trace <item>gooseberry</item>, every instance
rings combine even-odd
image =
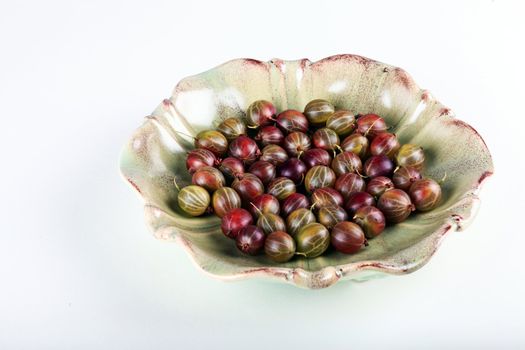
[[[340,137],[344,137],[352,133],[356,126],[355,117],[353,113],[347,110],[339,110],[330,115],[326,122],[326,127],[335,131]]]
[[[303,152],[311,148],[311,142],[309,137],[305,134],[301,132],[292,132],[286,136],[283,142],[283,146],[290,156],[295,157],[299,156]]]
[[[393,158],[396,153],[400,148],[400,144],[395,134],[384,132],[374,137],[370,145],[370,151],[372,155],[385,155],[390,158]]]
[[[260,160],[253,163],[249,168],[248,172],[256,176],[261,180],[263,184],[267,184],[275,178],[276,174],[276,169],[274,165],[266,161]]]
[[[422,178],[421,174],[416,168],[410,167],[406,167],[402,166],[397,168],[394,172],[392,177],[392,181],[395,187],[403,190],[407,192],[413,182]]]
[[[271,213],[261,213],[257,221],[257,226],[267,235],[273,232],[278,231],[286,231],[286,226],[283,219],[278,215]]]
[[[410,187],[408,193],[413,203],[417,210],[422,211],[428,211],[433,209],[439,204],[441,197],[442,192],[439,184],[435,181],[427,178],[428,179],[424,179],[416,180]]]
[[[284,136],[282,132],[279,128],[269,125],[271,126],[266,126],[261,128],[255,138],[256,141],[260,142],[261,145],[265,146],[271,144],[281,144],[284,139]]]
[[[249,165],[255,161],[259,157],[261,153],[255,141],[249,137],[244,135],[241,135],[232,141],[229,146],[229,155],[236,158],[241,160],[244,164]]]
[[[281,208],[281,212],[283,217],[288,217],[291,213],[297,209],[303,208],[307,208],[310,206],[310,202],[308,198],[304,194],[300,193],[293,193],[286,198],[282,203]]]
[[[357,128],[358,132],[372,139],[379,134],[387,131],[387,126],[385,120],[379,116],[375,114],[367,114],[360,116],[357,120]]]
[[[334,171],[337,176],[340,176],[346,173],[352,172],[356,172],[358,173],[362,171],[362,163],[360,158],[354,153],[345,151],[345,152],[339,154],[332,160],[331,167]]]
[[[377,176],[381,176],[390,177],[394,169],[394,164],[391,159],[384,155],[377,155],[371,157],[367,159],[364,165],[364,172],[367,176],[372,178]]]
[[[262,153],[260,157],[260,160],[267,161],[271,163],[276,166],[277,166],[283,163],[288,159],[288,155],[286,151],[280,146],[271,144],[272,145],[268,145],[263,148]]]
[[[335,188],[343,197],[346,201],[353,193],[365,191],[366,184],[364,179],[359,175],[355,173],[346,173],[337,178],[335,184]]]
[[[313,258],[318,256],[324,253],[328,247],[330,243],[330,234],[326,227],[321,224],[317,223],[310,223],[300,228],[295,238],[296,240],[296,251],[307,258]]]
[[[213,166],[218,164],[218,160],[214,154],[206,149],[199,148],[193,150],[188,153],[186,160],[186,166],[189,173],[192,174],[196,171],[203,167],[208,166]]]
[[[345,254],[352,254],[358,252],[362,248],[366,241],[363,230],[356,224],[348,221],[344,221],[335,225],[331,233],[331,242],[334,248],[338,251]]]
[[[290,235],[295,236],[303,226],[307,225],[307,224],[316,222],[316,218],[312,211],[306,208],[300,208],[295,210],[288,216],[286,220],[286,224],[288,231],[287,231]]]
[[[305,106],[304,113],[310,124],[314,126],[321,126],[325,124],[329,116],[333,114],[335,110],[334,106],[329,102],[325,100],[321,99],[316,99],[311,101]]]
[[[326,187],[333,187],[335,183],[336,179],[336,175],[333,170],[326,166],[319,165],[313,167],[309,169],[305,177],[304,185],[307,192],[311,193],[319,188]]]
[[[255,128],[268,125],[271,123],[273,118],[276,113],[276,110],[274,106],[271,102],[263,100],[259,100],[254,102],[248,107],[246,115],[247,125],[251,128]]]
[[[244,174],[244,166],[242,162],[238,159],[233,157],[228,157],[223,159],[219,166],[219,169],[230,182],[234,180],[235,178]]]
[[[262,194],[254,198],[254,199],[250,204],[248,209],[249,209],[253,216],[257,218],[259,215],[269,213],[275,214],[279,214],[280,210],[280,205],[278,200],[273,196],[269,194]]]
[[[344,202],[344,198],[336,189],[328,187],[323,187],[325,188],[320,188],[315,190],[311,196],[311,201],[313,205],[314,209],[318,210],[323,207],[328,206],[342,206]]]
[[[380,196],[386,191],[395,187],[391,179],[387,177],[383,176],[376,176],[378,177],[373,177],[368,183],[366,187],[366,191],[376,198]]]
[[[239,136],[246,134],[246,127],[244,123],[239,119],[234,117],[230,117],[222,121],[216,129],[225,136],[228,141],[231,141]]]
[[[192,216],[199,216],[203,214],[208,210],[210,203],[210,196],[207,190],[200,186],[194,185],[190,185],[181,189],[178,194],[177,199],[179,207],[186,213]]]
[[[392,189],[383,193],[379,198],[377,204],[377,208],[382,211],[387,221],[393,223],[398,223],[404,221],[410,214],[415,208],[410,199],[409,195],[402,190],[398,189]]]
[[[297,131],[305,133],[308,131],[309,124],[307,119],[304,114],[296,110],[289,109],[282,112],[277,116],[276,123],[279,128],[285,133],[289,133]]]
[[[237,191],[241,198],[245,203],[249,203],[253,201],[257,196],[264,193],[264,185],[258,177],[254,175],[249,173],[245,173],[234,180],[231,187]]]
[[[288,261],[294,256],[296,249],[296,245],[294,239],[287,233],[283,231],[277,231],[271,233],[267,236],[266,236],[264,248],[265,254],[272,260],[276,262],[283,263]]]
[[[364,232],[365,236],[370,239],[377,236],[382,233],[385,227],[385,218],[383,214],[380,210],[373,206],[363,206],[357,209],[353,217],[354,222],[360,226]]]
[[[212,130],[206,130],[198,133],[195,138],[195,148],[205,149],[209,150],[217,156],[221,156],[227,152],[228,146],[228,142],[226,138],[223,134],[218,131]]]
[[[252,225],[248,225],[242,229],[239,233],[236,238],[236,242],[237,248],[246,254],[251,255],[256,255],[263,250],[265,242],[266,237],[262,230],[256,226]]]
[[[331,129],[327,128],[322,128],[315,131],[312,137],[313,142],[316,148],[327,150],[334,150],[338,147],[340,142],[339,137],[335,131]]]
[[[351,152],[356,154],[361,158],[366,157],[368,153],[369,143],[368,139],[362,134],[358,133],[352,133],[344,139],[340,146],[343,151]]]
[[[218,217],[222,218],[226,213],[235,208],[240,208],[242,203],[241,204],[241,199],[237,192],[233,189],[229,187],[221,187],[213,193],[212,200],[212,204],[214,212]]]
[[[221,229],[224,235],[231,239],[235,239],[238,235],[241,230],[249,225],[253,224],[253,219],[251,215],[247,210],[240,208],[233,208],[223,216],[221,220]]]
[[[284,177],[291,179],[294,183],[298,184],[302,182],[304,178],[307,168],[303,162],[297,158],[289,158],[286,162],[279,166],[278,171],[279,176]]]
[[[285,177],[278,177],[269,183],[267,189],[267,193],[272,195],[276,197],[277,199],[281,201],[285,199],[292,194],[296,192],[296,187],[293,181]]]
[[[357,192],[350,195],[345,205],[345,209],[347,210],[349,215],[352,217],[359,208],[365,206],[375,206],[376,202],[373,196],[366,192]]]
[[[421,147],[411,144],[403,144],[399,149],[396,155],[396,161],[398,166],[412,167],[420,171],[422,169],[425,159],[424,151]]]
[[[226,181],[223,174],[216,168],[208,166],[201,168],[194,173],[192,177],[192,184],[200,186],[211,192],[215,191],[224,186]]]
[[[332,158],[326,150],[318,148],[314,148],[308,150],[301,154],[300,159],[306,164],[307,168],[311,168],[317,165],[331,166]]]
[[[348,220],[348,215],[346,211],[342,207],[338,206],[325,206],[320,209],[317,216],[318,222],[325,226],[327,229],[331,230],[337,223]]]

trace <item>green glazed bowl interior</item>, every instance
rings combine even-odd
[[[364,280],[384,274],[402,274],[411,272],[423,266],[435,252],[444,236],[449,232],[464,229],[474,217],[479,202],[478,195],[482,182],[492,174],[493,166],[490,154],[480,135],[469,125],[455,118],[450,110],[434,99],[428,91],[420,89],[404,70],[356,55],[336,55],[312,63],[306,59],[290,61],[276,59],[266,62],[250,59],[236,59],[200,74],[186,78],[178,83],[171,97],[163,101],[134,133],[125,146],[120,158],[120,166],[123,176],[144,199],[146,222],[156,238],[175,241],[182,245],[199,268],[213,276],[227,280],[235,280],[250,277],[265,277],[307,288],[323,288],[345,279]],[[212,215],[196,218],[185,215],[177,205],[177,190],[174,185],[174,178],[181,187],[190,183],[190,177],[185,166],[186,152],[194,148],[192,139],[183,135],[195,135],[202,130],[214,128],[226,117],[244,118],[244,112],[250,103],[259,99],[271,100],[278,110],[292,109],[303,110],[307,102],[316,98],[327,99],[339,109],[348,109],[360,114],[375,113],[385,118],[402,143],[414,143],[423,146],[427,159],[425,165],[424,175],[438,180],[447,177],[443,183],[443,200],[437,208],[429,212],[412,215],[407,221],[387,228],[381,235],[371,240],[369,246],[352,256],[330,251],[315,259],[295,258],[284,264],[274,263],[263,255],[254,257],[241,254],[232,242],[220,232],[220,219]]]

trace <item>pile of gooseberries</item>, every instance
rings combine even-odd
[[[221,219],[221,229],[225,236],[234,240],[238,249],[244,254],[255,255],[263,252],[273,261],[283,263],[297,256],[315,258],[326,252],[330,246],[340,253],[353,254],[368,245],[368,241],[381,234],[387,224],[397,224],[407,219],[413,211],[430,211],[441,201],[441,187],[435,180],[421,176],[426,155],[420,146],[412,144],[401,144],[382,117],[375,114],[357,115],[348,110],[337,110],[327,100],[317,99],[307,104],[303,112],[289,109],[279,113],[271,102],[260,100],[249,105],[244,119],[231,117],[223,120],[216,130],[206,130],[195,135],[195,149],[187,153],[186,166],[192,177],[191,185],[178,189],[178,204],[180,209],[190,216],[199,216],[213,213]]]

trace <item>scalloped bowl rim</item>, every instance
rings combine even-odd
[[[408,264],[392,264],[385,260],[369,260],[340,265],[324,267],[318,270],[311,271],[298,267],[277,267],[271,266],[263,267],[245,268],[241,272],[229,274],[216,274],[209,271],[199,264],[195,256],[191,242],[181,235],[176,234],[176,228],[172,226],[155,227],[152,222],[161,215],[168,215],[165,211],[149,203],[138,186],[125,173],[123,161],[124,148],[120,157],[120,173],[124,179],[142,199],[144,203],[144,211],[148,225],[156,238],[173,241],[182,246],[194,265],[200,270],[210,276],[225,281],[236,281],[256,277],[273,280],[283,281],[299,287],[315,289],[328,287],[341,280],[365,281],[369,279],[389,275],[400,275],[410,273],[424,266],[436,252],[445,236],[450,232],[460,231],[466,228],[475,216],[480,202],[478,194],[484,183],[493,173],[492,158],[486,144],[485,146],[490,165],[481,175],[470,191],[464,195],[460,200],[465,203],[465,212],[461,215],[452,214],[439,228],[420,241],[409,247],[405,250],[416,249],[418,245],[430,245],[433,250],[422,259]],[[256,64],[267,64],[277,66],[293,63],[297,63],[301,66],[315,65],[328,60],[350,59],[360,61],[364,64],[373,63],[382,63],[362,56],[350,54],[341,54],[327,57],[313,63],[309,59],[292,60],[273,59],[267,62],[246,58],[233,59],[211,69],[206,72],[216,69],[237,61],[244,61]],[[432,100],[433,98],[428,90],[421,89],[403,69],[385,64],[385,66],[398,70],[418,89],[422,99]],[[456,118],[456,122],[462,127],[469,129],[485,144],[482,138],[472,126]],[[444,106],[442,116],[455,118],[453,112]],[[177,93],[179,82],[172,97],[164,100],[162,104],[166,106],[172,104],[171,100]],[[150,115],[145,118],[155,118]]]

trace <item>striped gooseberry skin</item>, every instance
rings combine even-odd
[[[408,194],[402,190],[398,189],[393,189],[387,191],[381,196],[377,202],[377,208],[383,213],[385,217],[387,222],[394,223],[399,223],[405,220],[415,208]]]
[[[267,213],[260,215],[257,221],[257,226],[267,235],[273,232],[278,231],[286,231],[286,226],[284,220],[278,215],[270,213]]]
[[[348,215],[346,211],[342,207],[338,206],[324,206],[318,212],[317,216],[319,223],[323,224],[327,229],[331,230],[337,223],[348,220]]]
[[[412,167],[406,167],[402,166],[397,168],[394,173],[392,177],[392,181],[395,187],[403,190],[408,191],[413,182],[417,180],[422,179],[421,173],[416,169]]]
[[[318,148],[314,148],[306,151],[302,154],[300,158],[305,164],[307,168],[311,168],[317,165],[331,166],[332,159],[331,155],[327,151],[323,149]]]
[[[370,151],[372,155],[385,155],[390,158],[393,158],[399,149],[400,147],[400,143],[395,134],[385,132],[377,135],[373,139],[370,145]]]
[[[243,162],[238,159],[233,157],[224,158],[219,166],[219,169],[229,181],[233,181],[236,177],[241,176],[245,173],[244,168]]]
[[[313,206],[315,210],[320,210],[320,208],[327,206],[342,206],[344,202],[344,198],[336,189],[328,187],[323,187],[325,188],[320,188],[315,190],[311,196],[311,201]]]
[[[276,174],[276,167],[269,162],[260,160],[253,163],[249,168],[248,172],[258,177],[263,183],[263,184],[267,184],[275,178]]]
[[[232,183],[231,187],[237,191],[241,198],[245,203],[249,203],[253,201],[256,197],[264,193],[264,186],[260,179],[256,176],[250,173],[246,173],[241,176],[237,177]]]
[[[280,210],[280,205],[278,200],[273,196],[269,194],[262,194],[254,198],[254,199],[250,204],[248,209],[256,219],[258,217],[262,214],[270,213],[275,214],[279,214]]]
[[[288,217],[291,213],[297,209],[310,207],[310,200],[304,194],[300,193],[294,193],[289,196],[282,202],[281,209],[281,213],[283,217]]]
[[[228,141],[231,141],[239,136],[246,134],[246,125],[239,119],[234,117],[230,117],[222,121],[216,129],[225,136]]]
[[[238,159],[242,161],[245,165],[249,165],[253,163],[260,156],[261,152],[258,147],[256,142],[248,136],[242,135],[232,141],[229,146],[229,155]]]
[[[321,224],[317,223],[311,223],[301,227],[301,228],[295,237],[296,241],[297,248],[297,252],[306,257],[307,258],[313,258],[319,256],[325,252],[328,247],[330,243],[330,234],[327,228]]]
[[[254,128],[271,124],[273,118],[276,113],[276,109],[274,105],[270,102],[265,100],[259,100],[254,102],[249,106],[247,110],[246,117],[248,127]]]
[[[316,218],[312,211],[306,208],[299,208],[290,213],[286,220],[287,231],[292,237],[296,236],[300,229],[304,226],[308,224],[316,222]]]
[[[337,178],[335,184],[335,188],[343,197],[346,201],[353,193],[365,191],[366,183],[364,179],[359,175],[355,173],[346,173]]]
[[[264,249],[266,255],[272,260],[276,262],[282,263],[290,260],[294,256],[296,249],[296,245],[294,239],[287,233],[283,231],[276,231],[271,233],[266,237]]]
[[[362,162],[360,158],[355,153],[351,152],[344,152],[337,155],[333,160],[331,164],[331,167],[334,171],[337,176],[340,176],[346,173],[353,172],[361,172],[363,168]]]
[[[228,212],[232,209],[236,208],[240,208],[242,204],[241,199],[237,192],[233,189],[229,187],[222,187],[215,191],[212,196],[212,204],[214,212],[217,216],[221,218]]]
[[[369,147],[369,142],[367,138],[363,134],[354,132],[345,138],[340,145],[343,150],[354,153],[363,159],[368,155]]]
[[[364,165],[364,174],[371,178],[379,176],[391,177],[395,167],[394,163],[391,159],[384,155],[371,156],[371,157],[367,159]]]
[[[218,131],[212,130],[206,130],[198,133],[195,137],[195,142],[194,144],[196,148],[205,149],[210,151],[219,157],[225,154],[228,148],[228,142],[226,138],[223,134]]]
[[[253,223],[253,219],[250,213],[246,210],[242,208],[234,208],[225,214],[221,219],[221,230],[225,236],[229,238],[234,239],[238,236],[239,232],[244,228]]]
[[[383,214],[380,210],[373,206],[365,206],[358,208],[353,217],[354,222],[360,226],[364,232],[366,237],[370,239],[377,236],[382,233],[385,227],[385,218]]]
[[[195,149],[187,153],[186,164],[186,168],[191,175],[201,168],[207,166],[212,166],[217,165],[218,161],[216,157],[212,152],[205,149]]]
[[[420,171],[422,170],[425,159],[424,150],[419,146],[411,144],[403,144],[399,149],[395,157],[397,165],[401,167],[401,166],[408,167],[412,167]]]
[[[380,196],[386,191],[394,188],[394,185],[391,179],[387,177],[383,176],[378,176],[373,178],[371,178],[366,187],[366,192],[370,193],[373,196],[377,198]]]
[[[244,253],[250,255],[256,255],[262,251],[264,247],[266,236],[259,227],[252,225],[248,225],[241,230],[235,239],[237,248]]]
[[[310,124],[314,126],[323,126],[326,122],[330,115],[332,115],[335,111],[334,106],[329,102],[325,100],[321,99],[316,99],[311,101],[306,105],[304,110],[304,114],[307,118]]]
[[[285,177],[279,177],[270,182],[267,189],[267,193],[272,195],[281,201],[286,199],[287,197],[296,192],[296,188],[295,183],[291,180]]]
[[[333,187],[335,183],[336,179],[336,175],[332,169],[326,166],[319,165],[313,167],[307,172],[304,183],[306,189],[308,193],[312,193],[317,189],[325,187]]]
[[[333,151],[339,146],[340,141],[339,137],[335,131],[331,129],[327,128],[322,128],[315,131],[312,137],[313,142],[315,147],[321,149]]]
[[[207,190],[200,186],[194,185],[190,185],[181,189],[178,194],[177,199],[179,207],[186,213],[192,216],[200,216],[206,212],[210,204],[210,196]]]
[[[264,127],[260,129],[258,133],[255,137],[255,140],[259,142],[261,145],[265,146],[271,144],[281,144],[284,139],[284,136],[281,130],[274,126],[270,125]]]
[[[283,132],[288,133],[299,131],[305,133],[308,131],[309,124],[307,118],[299,111],[290,109],[282,112],[277,116],[276,120],[276,124]]]
[[[340,137],[344,137],[350,134],[355,130],[356,126],[356,120],[354,115],[351,111],[345,110],[338,110],[333,113],[326,121],[326,127],[335,131]]]
[[[291,157],[296,157],[303,153],[302,152],[306,151],[311,148],[311,142],[309,137],[305,133],[301,132],[292,132],[286,136],[283,142],[283,147]]]
[[[287,153],[281,146],[272,144],[264,147],[260,156],[260,160],[267,161],[273,164],[273,165],[278,166],[286,162],[289,158]]]
[[[304,180],[304,177],[307,170],[306,166],[300,159],[296,158],[290,158],[278,168],[278,172],[279,176],[284,177],[291,179],[294,183],[299,184]]]
[[[372,139],[381,133],[386,132],[388,128],[385,120],[381,117],[375,114],[367,114],[360,116],[357,120],[357,128],[358,132]]]
[[[345,208],[350,216],[353,216],[357,210],[361,207],[366,206],[376,206],[376,201],[373,196],[366,192],[358,192],[351,194],[345,205]]]
[[[345,254],[352,254],[358,252],[362,248],[366,241],[363,230],[356,224],[352,222],[347,221],[343,221],[334,226],[331,233],[331,242],[333,247],[338,251]]]
[[[206,167],[201,168],[194,173],[192,177],[192,184],[200,186],[206,189],[211,192],[215,191],[224,186],[226,181],[223,174],[217,169],[213,167],[206,166]]]
[[[440,185],[436,181],[427,178],[425,179],[416,180],[411,186],[408,193],[411,199],[417,210],[422,211],[428,211],[434,209],[439,203],[441,199],[442,193]]]

